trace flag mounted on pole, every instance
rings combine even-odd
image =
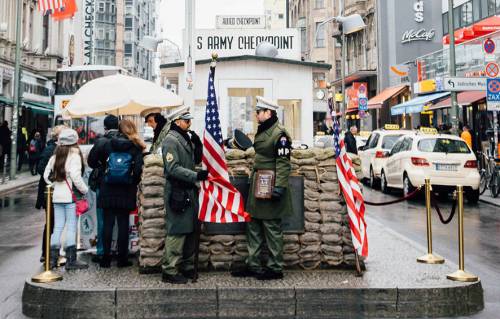
[[[368,256],[368,243],[366,229],[366,223],[364,218],[365,210],[365,206],[363,196],[351,160],[346,151],[344,140],[340,140],[340,131],[338,119],[334,117],[334,144],[336,159],[337,174],[338,176],[340,188],[342,191],[347,207],[349,222],[354,248],[358,254],[358,255],[366,257]]]
[[[52,13],[52,18],[56,21],[58,21],[63,20],[68,18],[72,18],[77,11],[77,9],[76,0],[61,0],[65,3],[62,9],[56,10],[56,11]]]
[[[205,222],[222,223],[245,222],[250,220],[250,215],[244,209],[244,204],[242,196],[239,192],[230,182],[225,156],[216,95],[214,78],[215,72],[215,58],[213,58],[209,73],[207,102],[205,116],[205,128],[203,136],[203,147],[202,164],[204,169],[208,170],[209,174],[209,179],[201,183],[199,199],[199,212],[198,216],[200,221]]]
[[[40,11],[44,14],[48,12],[50,10],[52,13],[63,8],[64,6],[64,0],[38,0],[38,10]]]

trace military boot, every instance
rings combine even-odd
[[[67,261],[66,262],[65,269],[68,270],[85,269],[89,266],[85,263],[77,260],[77,253],[76,246],[70,246],[66,248],[66,257]]]
[[[49,269],[53,269],[57,267],[57,262],[59,258],[60,247],[52,246],[51,246],[50,250]]]

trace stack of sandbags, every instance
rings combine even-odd
[[[139,205],[139,243],[140,247],[139,262],[140,267],[145,268],[155,268],[160,266],[164,250],[165,230],[164,188],[165,180],[163,170],[163,161],[160,155],[153,154],[145,157],[142,176],[138,191]]]
[[[208,269],[210,253],[210,248],[209,250],[210,242],[210,237],[206,235],[202,234],[200,234],[199,250],[198,261],[198,265],[199,269]]]
[[[209,259],[211,267],[216,270],[230,270],[233,259],[233,255],[235,248],[235,240],[233,235],[214,235],[210,237],[210,243],[208,247],[209,249],[210,255]]]
[[[245,261],[248,256],[247,241],[246,236],[245,234],[241,234],[239,235],[234,235],[234,245],[235,245],[232,263],[231,267],[236,269],[239,268],[243,267],[245,265]]]
[[[253,165],[255,153],[252,147],[246,151],[244,151],[237,149],[227,149],[225,155],[228,168],[228,171],[231,176],[249,176],[251,172]]]
[[[347,210],[347,206],[343,206],[342,213],[342,244],[343,262],[348,265],[355,265],[355,260],[354,248],[352,238]]]
[[[348,153],[348,154],[351,159],[356,175],[356,176],[360,182],[363,177],[362,171],[361,168],[361,160],[359,156],[355,154],[351,153]]]
[[[284,243],[283,250],[283,256],[284,264],[286,268],[294,268],[299,264],[300,260],[298,253],[300,249],[299,239],[299,235],[295,234],[284,234],[283,239]]]

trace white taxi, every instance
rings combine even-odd
[[[477,166],[477,160],[475,155],[461,138],[453,135],[439,134],[433,129],[427,129],[423,131],[419,131],[399,138],[390,151],[387,159],[382,167],[381,176],[381,190],[387,194],[391,188],[402,189],[405,196],[412,192],[416,186],[424,184],[424,179],[429,178],[434,191],[441,193],[452,193],[458,184],[464,187],[465,196],[469,202],[476,203],[479,198],[479,186],[480,178]]]
[[[400,130],[398,124],[386,124],[383,129],[379,129],[372,132],[364,146],[358,148],[358,154],[361,160],[361,167],[364,179],[368,179],[370,187],[374,188],[379,183],[382,165],[387,159],[389,151],[397,140],[402,136],[413,132],[409,130]]]

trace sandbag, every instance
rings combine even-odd
[[[304,159],[313,158],[315,155],[314,151],[311,149],[304,149],[306,150],[300,149],[292,149],[291,156],[293,158],[300,159]]]
[[[329,265],[333,266],[337,266],[341,264],[343,261],[343,256],[333,256],[323,255],[322,258],[323,261]]]
[[[249,148],[245,151],[245,156],[248,157],[255,157],[255,151],[253,147]]]
[[[163,177],[164,175],[164,169],[161,167],[155,166],[151,166],[153,167],[149,167],[143,170],[143,178],[145,179],[155,177]]]
[[[163,218],[155,218],[151,219],[147,219],[143,221],[141,225],[141,229],[154,228],[164,228],[165,226],[165,219]]]
[[[155,166],[160,167],[163,169],[163,160],[161,156],[156,154],[152,154],[145,156],[143,159],[144,167],[147,168]]]
[[[140,200],[141,204],[141,205],[145,210],[151,208],[163,208],[164,204],[164,199],[162,198],[144,198]]]
[[[322,201],[320,202],[319,203],[319,208],[321,212],[339,212],[342,210],[342,206],[339,202],[333,201]]]
[[[338,180],[336,172],[327,172],[329,171],[322,173],[319,177],[321,182],[335,182]]]
[[[321,183],[319,187],[322,192],[334,192],[338,193],[340,188],[338,182],[324,182],[326,183]]]
[[[230,167],[245,166],[247,165],[247,161],[245,159],[241,159],[239,160],[229,160],[227,161],[227,165]]]
[[[307,221],[313,223],[317,223],[321,221],[321,214],[317,212],[313,212],[305,211],[304,214],[305,221]]]
[[[164,186],[158,186],[160,185],[156,186],[148,186],[143,188],[143,191],[142,189],[145,198],[158,197],[162,197],[164,194]]]
[[[292,254],[298,252],[300,249],[300,245],[297,243],[286,243],[288,244],[284,244],[283,249],[283,253],[286,254]]]
[[[299,242],[299,235],[295,234],[284,234],[283,236],[283,240],[285,244],[288,243],[295,243]]]
[[[310,211],[316,211],[320,208],[319,206],[319,202],[317,201],[304,200],[304,204],[305,210]]]
[[[165,214],[165,212],[164,208],[157,208],[143,209],[143,207],[141,207],[140,211],[139,209],[139,214],[142,218],[146,219],[163,218],[164,218]]]
[[[342,222],[342,216],[340,213],[330,212],[321,212],[321,219],[322,223],[334,223],[341,224]]]
[[[313,181],[317,181],[318,179],[318,175],[317,177],[316,171],[300,171],[301,175],[303,175],[305,179]]]
[[[334,157],[335,156],[335,152],[333,148],[324,148],[326,149],[321,149],[321,151],[316,153],[315,158],[319,161],[326,161],[326,160]]]
[[[146,178],[144,177],[141,181],[142,188],[144,188],[150,186],[160,186],[164,187],[165,183],[165,178],[162,176],[153,176]]]
[[[144,229],[141,233],[143,238],[165,238],[166,234],[166,233],[165,229],[147,228],[149,229]]]
[[[306,221],[304,223],[304,228],[306,232],[320,232],[320,226],[322,226],[318,223],[313,223]]]
[[[322,243],[328,245],[341,245],[342,243],[342,239],[341,235],[337,234],[323,234],[322,237]]]
[[[308,165],[313,165],[313,166],[318,164],[318,162],[314,157],[308,158],[298,159],[300,158],[291,157],[291,163],[301,166]]]
[[[343,247],[340,245],[330,245],[322,244],[321,246],[321,250],[325,255],[336,256],[342,256],[343,251]]]
[[[217,242],[222,244],[225,246],[232,246],[230,245],[234,244],[235,240],[233,235],[215,235],[211,237],[211,242],[217,243]]]
[[[307,190],[318,192],[320,188],[319,184],[315,181],[311,181],[306,179],[304,181],[304,188]]]
[[[334,191],[332,192],[325,192],[320,194],[319,199],[321,201],[340,201],[340,194],[337,194],[339,193]]]
[[[162,238],[142,238],[139,242],[140,247],[146,247],[159,249],[163,249],[164,245],[164,239]]]
[[[304,192],[304,199],[313,201],[317,201],[320,197],[320,193],[316,191],[310,191],[312,190],[305,189]]]
[[[225,156],[227,160],[237,160],[246,158],[247,154],[246,156],[245,151],[237,149],[227,149]]]
[[[321,225],[320,230],[322,234],[340,234],[342,231],[342,227],[340,224],[334,223],[327,223]]]
[[[317,233],[309,232],[307,232],[299,236],[299,242],[304,245],[316,245],[321,243],[321,235]]]

